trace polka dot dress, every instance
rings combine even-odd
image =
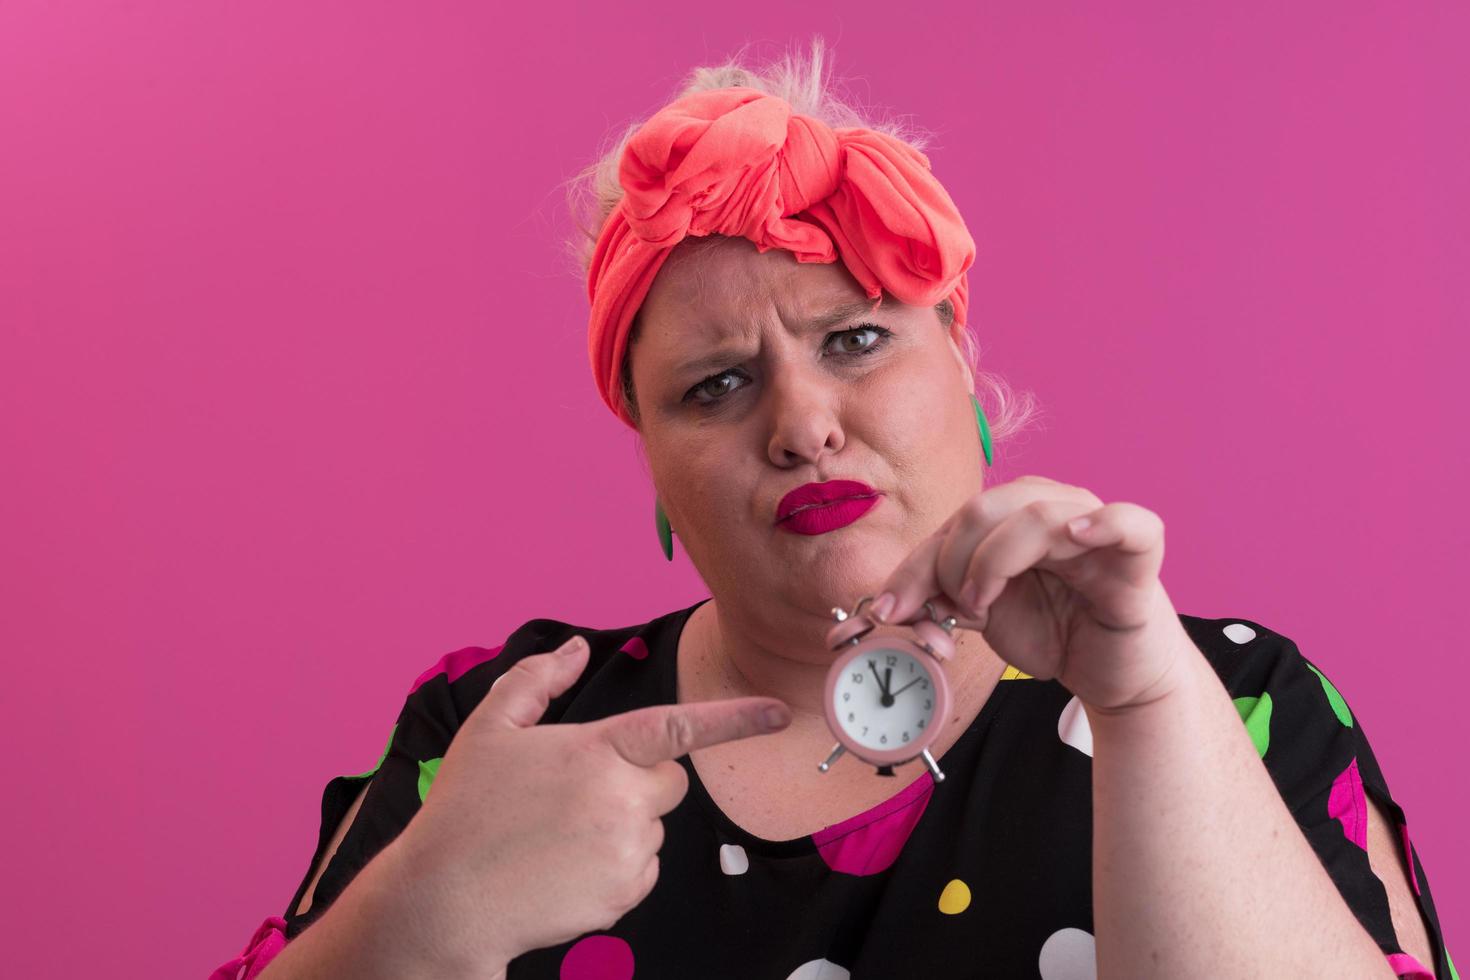
[[[1082,704],[1064,688],[1009,668],[970,727],[940,761],[948,779],[936,785],[921,763],[898,767],[886,801],[803,838],[774,842],[749,833],[720,810],[685,755],[690,790],[666,817],[660,879],[646,899],[609,929],[523,954],[509,964],[507,980],[623,980],[680,977],[798,980],[915,977],[1038,977],[1042,980],[1089,980],[1097,975],[1091,901],[1092,736]],[[588,637],[593,654],[580,683],[551,703],[543,723],[591,721],[634,708],[677,701],[676,654],[679,632],[698,604],[638,626],[600,631],[548,619],[528,621],[498,646],[466,648],[447,655],[415,680],[374,769],[329,781],[323,795],[320,842],[284,918],[288,942],[327,910],[361,868],[400,832],[427,798],[454,731],[517,659],[554,648],[575,632]],[[1230,693],[1252,744],[1346,902],[1401,975],[1424,977],[1396,943],[1385,890],[1366,859],[1367,799],[1383,805],[1411,869],[1415,898],[1430,928],[1438,977],[1452,976],[1425,872],[1363,732],[1342,694],[1289,640],[1254,622],[1180,617]],[[320,881],[307,914],[294,915],[317,861],[365,779],[370,784],[360,812]],[[822,779],[813,757],[810,779]]]

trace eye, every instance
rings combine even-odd
[[[856,357],[862,357],[874,353],[886,346],[892,330],[872,324],[861,324],[855,327],[829,334],[825,341],[839,340],[838,353]],[[745,373],[738,369],[732,368],[709,377],[698,383],[686,393],[683,400],[707,407],[722,399],[725,394],[736,389],[725,382]],[[875,334],[875,338],[863,346],[853,347],[842,342],[865,333]],[[695,396],[702,392],[713,396],[702,399]]]
[[[704,380],[692,388],[685,396],[684,400],[706,405],[720,398],[726,392],[734,389],[727,386],[723,386],[723,382],[734,379],[738,373],[736,369],[729,369]],[[701,392],[714,393],[712,398],[701,400],[693,396]]]
[[[891,334],[890,330],[871,324],[864,324],[830,335],[829,339],[845,340],[863,333],[872,333],[876,335],[876,339],[861,347],[856,348],[848,347],[843,352],[861,356],[873,352],[882,347]]]

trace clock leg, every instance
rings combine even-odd
[[[825,761],[819,764],[819,771],[824,773],[828,771],[830,767],[845,751],[845,747],[839,742]]]
[[[922,756],[933,777],[935,783],[941,782],[945,779],[945,775],[940,769],[936,761],[926,747],[922,752]]]

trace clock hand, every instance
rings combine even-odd
[[[878,677],[875,661],[870,660],[869,665],[880,688],[880,705],[887,708],[893,704],[893,698],[888,689],[888,682],[884,679]],[[886,673],[891,677],[891,667]]]
[[[897,696],[911,688],[922,680],[923,680],[923,677],[914,677],[914,679],[907,683],[903,687],[891,694],[892,698],[897,698]]]

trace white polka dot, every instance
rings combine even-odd
[[[720,847],[719,858],[721,870],[727,875],[738,875],[746,873],[749,868],[748,855],[742,846],[726,844]]]
[[[1060,715],[1058,723],[1058,735],[1064,743],[1077,749],[1090,757],[1093,755],[1093,735],[1085,712],[1079,699],[1074,696],[1069,701]]]
[[[1241,623],[1231,623],[1223,628],[1224,634],[1237,644],[1244,644],[1255,638],[1256,632],[1250,627]]]
[[[788,976],[787,980],[849,980],[850,976],[849,970],[825,959],[817,959],[805,963],[800,966]]]
[[[1075,928],[1064,928],[1052,934],[1042,946],[1038,959],[1038,967],[1042,980],[1097,980],[1096,945],[1094,936],[1084,930]]]

